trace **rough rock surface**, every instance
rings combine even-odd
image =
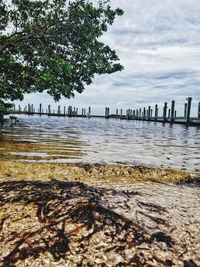
[[[91,186],[78,182],[52,180],[50,181],[19,181],[1,182],[0,190],[0,266],[6,267],[13,266],[67,266],[71,267],[80,266],[179,266],[187,267],[200,266],[200,191],[198,187],[182,185],[170,185],[151,183],[137,183],[131,186],[120,185],[110,188]]]

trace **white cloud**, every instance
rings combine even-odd
[[[152,105],[156,103],[161,103],[175,99],[179,103],[178,110],[182,113],[182,107],[187,96],[192,96],[195,101],[200,101],[200,26],[200,0],[159,0],[136,0],[132,1],[124,0],[113,0],[111,4],[115,7],[120,7],[125,11],[124,15],[116,20],[114,24],[105,35],[102,40],[107,43],[116,50],[125,68],[123,72],[110,75],[105,75],[95,78],[93,84],[87,87],[82,95],[76,95],[76,98],[71,100],[62,100],[60,105],[74,105],[78,107],[83,107],[92,106],[94,113],[103,113],[105,105],[109,105],[113,111],[117,108],[121,108],[125,109],[135,107]],[[38,97],[38,95],[30,95],[25,98],[24,104],[28,102],[38,103],[38,101],[48,104],[53,102],[50,97],[43,94]],[[197,103],[196,102],[192,113],[196,115],[196,107]]]

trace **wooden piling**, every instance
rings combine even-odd
[[[128,109],[127,111],[126,109],[126,119],[129,119]]]
[[[68,116],[72,116],[72,106],[68,106]]]
[[[153,109],[151,107],[150,114],[150,119],[152,119],[153,115]]]
[[[139,112],[139,117],[141,120],[142,115],[142,111],[140,107]]]
[[[60,115],[61,113],[61,109],[60,104],[58,107],[57,114]]]
[[[186,121],[188,124],[190,121],[190,117],[191,107],[192,97],[189,97],[185,100],[188,100],[187,110],[187,114]]]
[[[151,112],[151,106],[149,106],[148,109],[147,114],[148,120],[150,120]]]
[[[173,122],[175,118],[175,100],[172,100],[171,105],[171,122]]]
[[[90,118],[91,114],[91,107],[89,107],[88,110],[88,118]]]
[[[109,108],[105,107],[105,118],[109,117],[108,116],[108,109]]]
[[[187,117],[187,103],[185,103],[184,108],[184,119],[188,118]]]
[[[158,118],[158,105],[156,103],[155,108],[155,120],[159,119]]]
[[[199,101],[198,108],[198,119],[200,119],[200,103]]]
[[[143,111],[143,118],[145,121],[146,115],[146,108],[144,106]]]
[[[171,109],[168,109],[168,119],[170,119],[171,113]]]
[[[116,118],[118,118],[118,109],[116,109]]]
[[[48,105],[48,113],[50,116],[51,112],[51,105]]]
[[[28,104],[28,113],[32,112],[31,111],[31,106],[32,105]]]
[[[139,111],[140,110],[136,109],[136,119],[138,119],[139,115]]]
[[[166,121],[167,119],[167,102],[164,103],[163,112],[163,120]]]
[[[39,113],[41,117],[42,109],[42,104],[40,102],[39,109]]]

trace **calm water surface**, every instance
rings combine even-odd
[[[181,169],[196,170],[200,170],[200,128],[194,127],[187,127],[179,125],[165,125],[158,123],[109,119],[111,120],[99,119],[75,118],[27,116],[19,116],[19,122],[15,125],[8,123],[4,124],[0,129],[0,159],[8,159],[29,161],[54,162],[77,162],[81,161],[88,162],[115,162],[153,166],[161,166]]]

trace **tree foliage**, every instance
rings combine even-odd
[[[119,57],[115,54],[117,53],[98,39],[114,21],[115,17],[124,14],[121,9],[112,10],[109,1],[100,0],[96,3],[84,0],[76,0],[72,1],[64,0],[0,0],[0,98],[4,100],[8,99],[13,100],[17,99],[22,100],[25,93],[37,92],[41,92],[45,91],[52,96],[57,101],[63,96],[69,98],[74,96],[75,91],[81,93],[84,89],[85,85],[90,85],[95,74],[111,73],[122,70],[122,66],[118,63]]]

